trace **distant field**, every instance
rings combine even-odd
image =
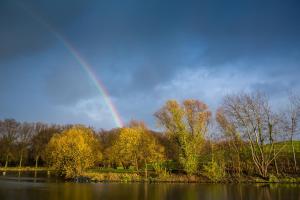
[[[292,153],[292,146],[290,141],[284,141],[286,142],[281,142],[276,144],[277,147],[281,147],[282,145],[286,145],[286,147],[282,150],[287,153]],[[294,141],[295,152],[300,153],[300,141],[298,140],[299,141]]]
[[[291,156],[293,151],[292,149],[292,145],[290,141],[286,141],[282,142],[279,142],[275,144],[275,149],[278,150],[282,148],[281,153],[280,152],[279,156]],[[300,160],[300,142],[299,140],[297,141],[293,141],[294,146],[297,157],[299,157]],[[271,145],[266,145],[266,147],[268,147]],[[250,151],[249,149],[249,153],[251,153]]]

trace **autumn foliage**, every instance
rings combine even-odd
[[[201,152],[203,147],[204,139],[208,129],[208,126],[211,115],[210,111],[208,109],[207,105],[197,100],[186,100],[180,105],[176,100],[171,100],[166,102],[166,103],[155,115],[158,120],[158,123],[164,128],[167,135],[176,147],[178,154],[178,160],[180,164],[187,173],[190,174],[196,173],[198,169]]]
[[[174,100],[167,101],[154,115],[159,129],[155,131],[149,129],[145,123],[138,121],[132,121],[125,127],[99,131],[79,125],[51,125],[39,123],[21,123],[12,119],[0,120],[0,167],[6,168],[12,166],[16,166],[20,169],[25,165],[36,166],[46,166],[52,168],[68,178],[82,176],[91,168],[98,170],[125,170],[125,172],[134,173],[140,178],[143,172],[146,178],[149,172],[156,173],[156,177],[162,177],[166,180],[173,173],[183,174],[189,177],[203,175],[216,182],[231,177],[238,179],[244,175],[256,176],[266,179],[272,175],[282,176],[286,174],[299,174],[300,152],[300,142],[296,141],[299,137],[300,97],[296,95],[290,97],[289,107],[281,112],[273,108],[269,100],[265,94],[257,93],[241,93],[224,96],[222,103],[217,110],[214,117],[206,104],[198,100],[192,99],[187,99],[181,102]]]
[[[62,173],[67,177],[73,177],[82,175],[85,170],[90,167],[94,166],[95,162],[100,160],[102,155],[101,155],[99,143],[90,129],[78,126],[69,129],[60,134],[55,134],[51,139],[49,143],[46,148],[48,160],[49,165],[58,171]]]
[[[157,139],[152,135],[148,131],[145,126],[138,126],[140,125],[121,129],[120,133],[118,137],[115,141],[112,147],[108,149],[113,161],[118,164],[125,167],[131,165],[136,167],[138,170],[140,166],[149,163],[161,162],[165,160],[164,147],[158,143]]]

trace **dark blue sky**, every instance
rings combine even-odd
[[[300,92],[299,76],[300,72],[300,3],[296,0],[267,1],[261,0],[242,0],[172,1],[152,0],[148,1],[136,0],[96,0],[92,1],[84,0],[28,0],[24,1],[8,0],[0,0],[0,118],[12,118],[29,121],[42,121],[54,123],[83,123],[100,128],[113,128],[115,124],[103,99],[89,77],[63,44],[41,21],[48,23],[72,43],[94,70],[99,78],[104,82],[125,122],[134,119],[144,120],[155,128],[155,121],[153,114],[168,99],[196,98],[205,101],[213,110],[217,107],[224,95],[232,92],[261,90],[267,93],[275,104],[282,104],[289,90]]]

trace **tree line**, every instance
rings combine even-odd
[[[13,119],[0,120],[0,167],[45,166],[55,169],[68,177],[73,177],[83,174],[86,169],[94,167],[111,168],[133,168],[138,171],[142,169],[146,171],[151,169],[156,172],[181,173],[206,176],[212,180],[219,181],[226,177],[257,176],[267,179],[271,174],[279,176],[286,174],[296,175],[299,171],[300,153],[299,131],[300,99],[298,95],[290,94],[286,105],[279,109],[278,105],[272,106],[266,94],[260,92],[232,94],[225,96],[219,108],[213,113],[205,103],[194,99],[188,99],[181,102],[174,100],[169,100],[154,114],[161,132],[150,130],[144,122],[132,121],[126,127],[100,131],[81,125],[51,125],[43,123],[36,123],[18,122]]]

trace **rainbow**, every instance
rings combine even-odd
[[[31,10],[23,4],[16,2],[19,7],[20,7],[28,13],[37,21],[53,34],[64,46],[70,53],[79,64],[90,79],[94,84],[97,89],[103,98],[105,102],[105,103],[109,109],[116,126],[121,127],[123,127],[123,123],[122,118],[113,102],[112,101],[110,97],[109,93],[104,84],[97,76],[95,72],[93,70],[91,66],[80,54],[78,50],[60,33],[38,15]]]
[[[121,116],[118,111],[116,107],[113,103],[107,90],[104,84],[96,75],[92,68],[80,54],[68,41],[59,34],[56,32],[51,31],[56,34],[56,36],[64,45],[69,51],[76,60],[87,74],[94,84],[99,92],[103,97],[103,98],[111,113],[115,123],[118,127],[123,127],[123,122]]]

